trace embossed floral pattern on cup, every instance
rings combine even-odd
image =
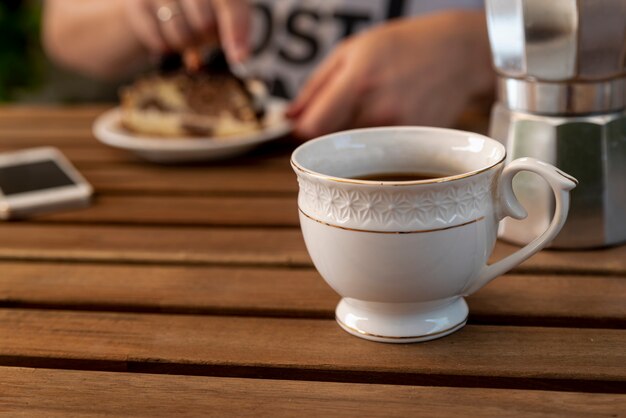
[[[490,171],[466,178],[438,184],[425,188],[419,185],[405,186],[390,186],[386,189],[367,185],[341,182],[330,182],[298,173],[298,181],[300,188],[298,203],[300,209],[307,215],[321,221],[335,225],[359,228],[372,228],[376,230],[416,230],[446,226],[472,221],[482,216],[489,208],[491,194],[496,192],[493,181],[496,172]]]

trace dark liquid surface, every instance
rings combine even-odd
[[[393,182],[404,181],[413,181],[430,180],[449,176],[451,174],[440,173],[418,172],[385,172],[381,173],[366,174],[352,177],[351,178],[355,180],[380,181],[389,181]]]

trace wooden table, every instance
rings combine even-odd
[[[96,143],[89,131],[93,119],[104,107],[57,108],[7,107],[0,109],[0,151],[44,145],[58,146],[94,185],[98,195],[90,209],[0,224],[0,412],[12,416],[143,415],[148,416],[197,415],[462,416],[485,417],[520,416],[625,416],[626,405],[626,246],[597,251],[544,251],[468,299],[471,312],[468,326],[451,336],[428,343],[405,345],[375,344],[346,334],[333,322],[333,310],[338,298],[313,269],[299,230],[296,208],[297,185],[288,163],[290,143],[278,143],[247,157],[223,163],[191,166],[156,166]],[[514,249],[498,243],[495,258]]]

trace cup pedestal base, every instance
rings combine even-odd
[[[343,329],[354,336],[378,342],[397,343],[403,343],[422,342],[446,336],[462,328],[467,323],[468,307],[462,296],[438,301],[419,303],[391,303],[369,302],[348,298],[342,298],[336,309],[336,320]]]

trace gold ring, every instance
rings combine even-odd
[[[180,15],[182,11],[179,4],[176,2],[172,2],[161,6],[157,9],[156,15],[159,21],[166,22],[170,20],[174,17]]]

